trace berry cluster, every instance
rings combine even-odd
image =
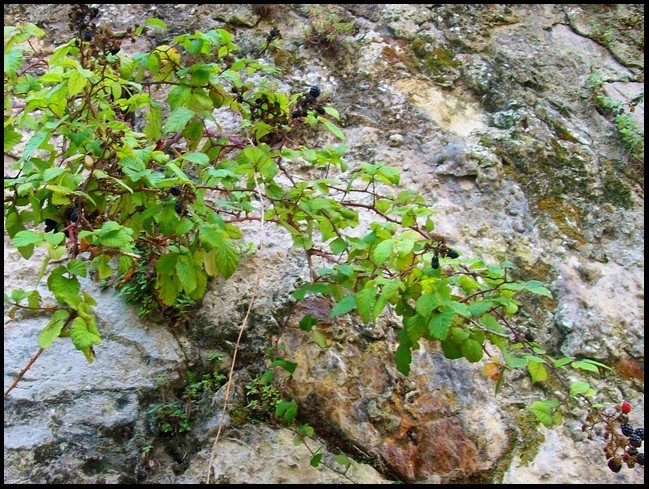
[[[307,94],[300,96],[297,102],[297,107],[292,113],[292,117],[295,118],[305,117],[310,109],[315,111],[321,115],[325,114],[324,108],[320,104],[316,104],[316,100],[321,94],[320,88],[316,86],[312,86]]]
[[[625,463],[630,469],[637,465],[644,466],[644,453],[637,450],[642,446],[644,439],[644,428],[634,428],[629,422],[628,415],[631,411],[631,407],[629,403],[625,401],[618,408],[619,412],[607,422],[604,436],[606,443],[604,450],[610,470],[614,472],[619,472]]]
[[[431,269],[439,269],[439,256],[446,257],[453,259],[459,258],[459,253],[456,251],[447,247],[443,243],[438,246],[432,259],[431,260]]]
[[[87,4],[78,4],[72,6],[69,15],[69,28],[71,31],[79,33],[79,37],[85,41],[90,41],[96,28],[94,21],[99,12],[97,7],[90,8]]]

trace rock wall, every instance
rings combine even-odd
[[[362,161],[383,161],[402,169],[404,185],[418,190],[435,204],[437,231],[465,254],[515,261],[522,277],[544,280],[556,300],[530,302],[522,312],[537,338],[558,353],[596,358],[616,367],[606,380],[636,406],[631,419],[639,423],[644,407],[644,179],[642,163],[630,157],[611,119],[598,113],[587,84],[591,74],[599,75],[608,96],[629,104],[644,90],[643,5],[269,5],[263,9],[249,5],[100,5],[100,20],[118,31],[155,15],[169,24],[171,33],[159,34],[160,43],[181,32],[228,26],[245,55],[255,51],[274,25],[283,35],[267,56],[284,69],[286,89],[297,91],[315,83],[342,115],[350,166]],[[202,366],[211,351],[229,355],[252,292],[255,269],[265,270],[238,361],[235,405],[243,400],[243,386],[258,370],[266,347],[277,335],[300,366],[285,386],[332,455],[339,448],[360,461],[348,475],[356,481],[555,483],[641,483],[643,468],[611,474],[601,453],[601,440],[584,441],[579,420],[568,420],[557,430],[536,429],[523,408],[535,395],[527,379],[512,379],[497,398],[476,365],[445,360],[432,344],[414,354],[412,374],[406,379],[393,366],[395,323],[389,316],[371,326],[345,320],[322,327],[332,348],[321,349],[291,321],[283,328],[290,292],[307,274],[305,262],[283,233],[270,227],[265,253],[247,258],[229,282],[213,281],[190,329],[174,329],[139,319],[133,307],[89,282],[84,285],[100,298],[97,310],[104,341],[97,349],[97,360],[91,367],[66,343],[47,350],[5,402],[5,483],[200,482],[204,476],[224,390],[209,401],[191,431],[176,437],[158,437],[151,425],[150,405],[181,389],[187,372]],[[239,426],[232,412],[213,467],[218,482],[350,482],[332,471],[310,468],[307,448],[292,446],[290,433],[265,424]],[[5,317],[5,389],[36,349],[36,337],[46,317]],[[5,25],[29,20],[47,29],[51,44],[67,41],[67,5],[6,5]],[[33,285],[39,266],[38,255],[26,262],[5,241],[5,289]],[[305,31],[332,14],[351,27],[326,46]],[[326,321],[327,305],[312,300],[301,307]],[[643,98],[632,114],[644,131]]]

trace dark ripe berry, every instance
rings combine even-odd
[[[459,257],[459,255],[456,251],[452,249],[448,249],[446,255],[448,257],[452,259],[455,259]]]
[[[68,213],[68,217],[71,222],[77,222],[78,218],[78,214],[76,210],[73,208],[74,209],[70,209]]]
[[[644,466],[644,453],[638,453],[636,457],[636,463],[642,466]]]
[[[109,49],[109,52],[113,55],[115,55],[120,51],[120,47],[118,47],[114,46]]]
[[[181,201],[177,201],[175,204],[174,208],[176,213],[180,215],[181,214],[183,213],[184,209],[184,203]]]
[[[639,428],[635,430],[634,435],[639,437],[642,440],[644,440],[644,428]]]
[[[86,31],[83,35],[83,40],[88,42],[92,40],[93,36],[91,32]]]
[[[298,118],[303,116],[303,114],[301,110],[297,109],[292,112],[292,117],[294,118]]]
[[[627,447],[626,453],[631,456],[635,456],[639,453],[637,449],[634,447],[629,447],[628,449]]]
[[[628,424],[625,424],[621,426],[621,430],[624,435],[628,437],[634,434],[634,429],[632,425]]]
[[[530,331],[526,332],[524,336],[525,338],[528,342],[532,342],[534,341],[534,337]]]
[[[610,470],[616,473],[620,471],[622,467],[622,464],[616,459],[610,459],[608,463],[608,468],[609,466]]]
[[[624,401],[620,406],[620,410],[625,414],[629,414],[631,411],[631,406],[628,402]]]
[[[437,255],[435,255],[431,260],[431,268],[434,269],[438,269],[439,267],[439,259]]]
[[[642,439],[634,434],[629,437],[629,445],[631,445],[633,447],[637,448],[641,447],[642,443]]]
[[[179,196],[181,192],[180,188],[177,186],[172,186],[170,189],[170,191],[171,195],[175,196]]]
[[[45,232],[55,231],[56,233],[58,226],[59,228],[59,223],[56,221],[52,219],[48,218],[46,218],[44,222],[45,222]]]
[[[321,90],[316,86],[312,86],[311,88],[310,86],[309,94],[313,99],[318,98],[321,94]]]
[[[323,107],[318,107],[315,109],[318,114],[323,115],[325,114],[325,111]]]

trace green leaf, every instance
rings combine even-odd
[[[356,300],[355,295],[350,295],[345,297],[332,308],[328,317],[332,318],[340,315],[345,314],[355,309],[356,305]]]
[[[297,366],[297,363],[281,358],[276,358],[272,364],[272,366],[278,366],[289,372],[291,374],[293,374]]]
[[[538,421],[542,423],[547,427],[551,427],[555,425],[555,417],[553,417],[553,409],[548,401],[536,401],[529,406],[529,410],[533,413]]]
[[[570,384],[570,396],[576,396],[584,394],[590,390],[591,386],[587,382],[579,381],[575,381]]]
[[[333,117],[338,120],[340,119],[340,115],[338,111],[334,108],[329,106],[325,106],[324,109],[325,113],[332,116]]]
[[[162,138],[162,111],[160,105],[156,102],[151,102],[146,124],[143,130],[149,141],[150,142],[154,143],[158,141]]]
[[[466,318],[470,318],[472,316],[470,311],[469,310],[468,306],[466,306],[466,304],[455,301],[452,301],[448,303],[448,308],[452,310],[456,313]]]
[[[76,70],[71,72],[67,85],[67,91],[68,97],[72,98],[84,90],[88,82],[88,81],[80,71]]]
[[[334,461],[340,465],[346,468],[348,468],[351,464],[351,462],[349,458],[344,453],[340,453],[334,457]]]
[[[53,314],[50,320],[40,334],[38,341],[39,347],[44,349],[48,348],[61,333],[64,326],[70,315],[68,311],[62,309],[58,309]]]
[[[535,294],[544,296],[552,299],[552,294],[547,288],[543,287],[542,283],[538,281],[533,280],[525,283],[525,289]]]
[[[177,283],[177,279],[173,276],[168,276],[164,278],[159,280],[156,286],[159,292],[159,296],[162,301],[166,305],[170,306],[174,304],[179,293],[179,288]]]
[[[86,276],[86,265],[82,260],[78,259],[72,259],[67,264],[67,269],[72,275],[84,277]]]
[[[331,251],[336,255],[341,254],[347,248],[347,244],[344,240],[340,238],[337,238],[331,242],[329,246],[330,246]]]
[[[192,259],[186,255],[179,256],[175,267],[180,284],[186,293],[190,293],[197,287],[196,276]]]
[[[563,357],[563,358],[556,360],[553,362],[555,367],[562,367],[574,361],[574,357]]]
[[[583,360],[578,360],[573,362],[572,362],[571,366],[574,368],[589,371],[596,373],[599,373],[599,370],[597,366],[587,361]]]
[[[178,258],[178,254],[174,253],[168,253],[161,256],[157,261],[156,266],[156,270],[159,275],[171,275],[175,272],[176,265]]]
[[[293,293],[294,298],[298,300],[303,300],[308,292],[323,294],[329,294],[331,290],[331,286],[329,284],[317,283],[308,283],[302,285],[296,289]]]
[[[453,340],[449,339],[450,340],[442,341],[441,344],[442,350],[446,358],[454,360],[454,359],[458,359],[464,356],[461,350],[458,346]]]
[[[392,255],[393,251],[394,242],[391,238],[383,241],[377,245],[373,252],[373,258],[375,263],[380,266],[385,264],[386,260]]]
[[[401,330],[397,335],[399,342],[396,352],[395,358],[397,371],[408,377],[410,370],[410,365],[412,361],[411,349],[413,345],[408,336],[405,330]]]
[[[462,343],[460,347],[462,354],[469,362],[473,363],[477,362],[481,360],[483,356],[483,352],[481,343],[473,339],[469,338]]]
[[[310,314],[307,314],[300,320],[299,325],[300,329],[301,329],[308,332],[309,331],[317,324],[317,320]]]
[[[548,376],[548,372],[546,366],[541,362],[534,360],[530,360],[527,367],[531,377],[532,382],[542,382],[547,380]]]
[[[201,166],[208,165],[210,160],[207,154],[195,152],[191,152],[183,155],[183,159],[191,162]]]
[[[320,465],[323,455],[320,451],[319,453],[317,453],[311,457],[310,464],[312,467],[316,468]]]
[[[58,301],[66,303],[74,307],[81,299],[79,295],[80,287],[78,280],[74,277],[70,278],[64,277],[63,273],[67,273],[67,269],[63,266],[59,266],[50,273],[47,281],[48,287]]]
[[[428,329],[431,336],[436,339],[445,340],[452,325],[455,313],[451,308],[448,308],[439,314],[434,314],[428,325]]]
[[[168,28],[166,23],[160,19],[156,18],[148,18],[145,23],[147,25],[153,26],[163,30],[167,30]]]
[[[421,295],[417,300],[415,305],[415,309],[420,316],[428,317],[432,312],[439,304],[436,296],[430,295]]]
[[[4,53],[4,74],[11,76],[15,75],[22,63],[22,59],[23,59],[21,50],[17,48],[13,48]]]
[[[31,231],[24,230],[17,233],[12,240],[12,244],[16,247],[21,247],[30,245],[37,244],[43,241],[43,233],[39,233]]]
[[[166,133],[177,132],[182,131],[187,124],[194,116],[194,112],[186,107],[178,107],[170,114],[165,125],[163,127],[163,131]]]
[[[339,139],[343,141],[345,140],[345,136],[341,129],[337,126],[325,118],[322,117],[318,117],[318,121],[322,123],[326,128],[329,131],[335,136]]]
[[[289,422],[296,418],[297,412],[297,403],[294,401],[286,402],[288,401],[280,401],[276,406],[275,412],[275,416],[279,418],[283,418],[287,422]]]
[[[316,329],[312,329],[312,335],[317,345],[322,349],[324,349],[329,348],[329,344],[327,339],[326,337],[319,329],[315,328]]]
[[[375,285],[361,290],[355,294],[356,300],[355,298],[356,309],[362,319],[365,323],[369,323],[373,318],[373,311],[376,300],[376,293],[377,291]]]
[[[5,153],[11,150],[14,146],[20,142],[22,138],[20,134],[14,130],[12,126],[5,126],[4,131],[4,151]]]

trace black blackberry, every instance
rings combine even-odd
[[[316,107],[315,109],[318,114],[323,115],[325,114],[325,111],[323,107]]]
[[[298,118],[303,116],[304,115],[302,111],[298,109],[296,110],[294,110],[291,115],[292,115],[293,118]]]
[[[622,464],[616,459],[610,459],[608,463],[608,468],[609,466],[610,470],[616,473],[620,471],[622,467]]]
[[[310,86],[309,95],[314,98],[313,99],[317,98],[321,95],[321,91],[319,87],[315,86],[312,86],[311,88]]]
[[[184,209],[184,203],[180,200],[176,202],[174,208],[176,213],[180,215],[181,214],[183,213]]]
[[[452,249],[448,249],[446,255],[448,257],[452,259],[455,259],[459,257],[459,255],[456,251]]]
[[[631,447],[639,448],[642,444],[642,439],[638,436],[634,434],[629,437],[629,445],[633,446]]]
[[[621,426],[621,430],[624,435],[628,437],[634,434],[634,429],[632,425],[628,424],[624,424]]]
[[[91,41],[93,37],[93,35],[91,32],[85,31],[83,35],[83,40],[87,42]]]
[[[642,452],[643,453],[638,453],[636,457],[636,463],[642,466],[644,466],[644,453]]]
[[[180,188],[177,186],[173,186],[170,188],[170,192],[172,196],[179,196],[181,192]]]
[[[439,259],[437,255],[435,255],[431,260],[431,268],[434,269],[438,269],[439,267]]]
[[[48,218],[46,218],[44,222],[45,222],[45,232],[49,232],[52,231],[56,232],[58,231],[59,223],[56,221],[52,219]]]
[[[644,440],[644,428],[638,428],[634,431],[634,435],[639,437],[642,440]]]
[[[78,214],[76,210],[76,209],[73,208],[69,210],[67,214],[68,219],[72,222],[77,222],[78,218]]]

